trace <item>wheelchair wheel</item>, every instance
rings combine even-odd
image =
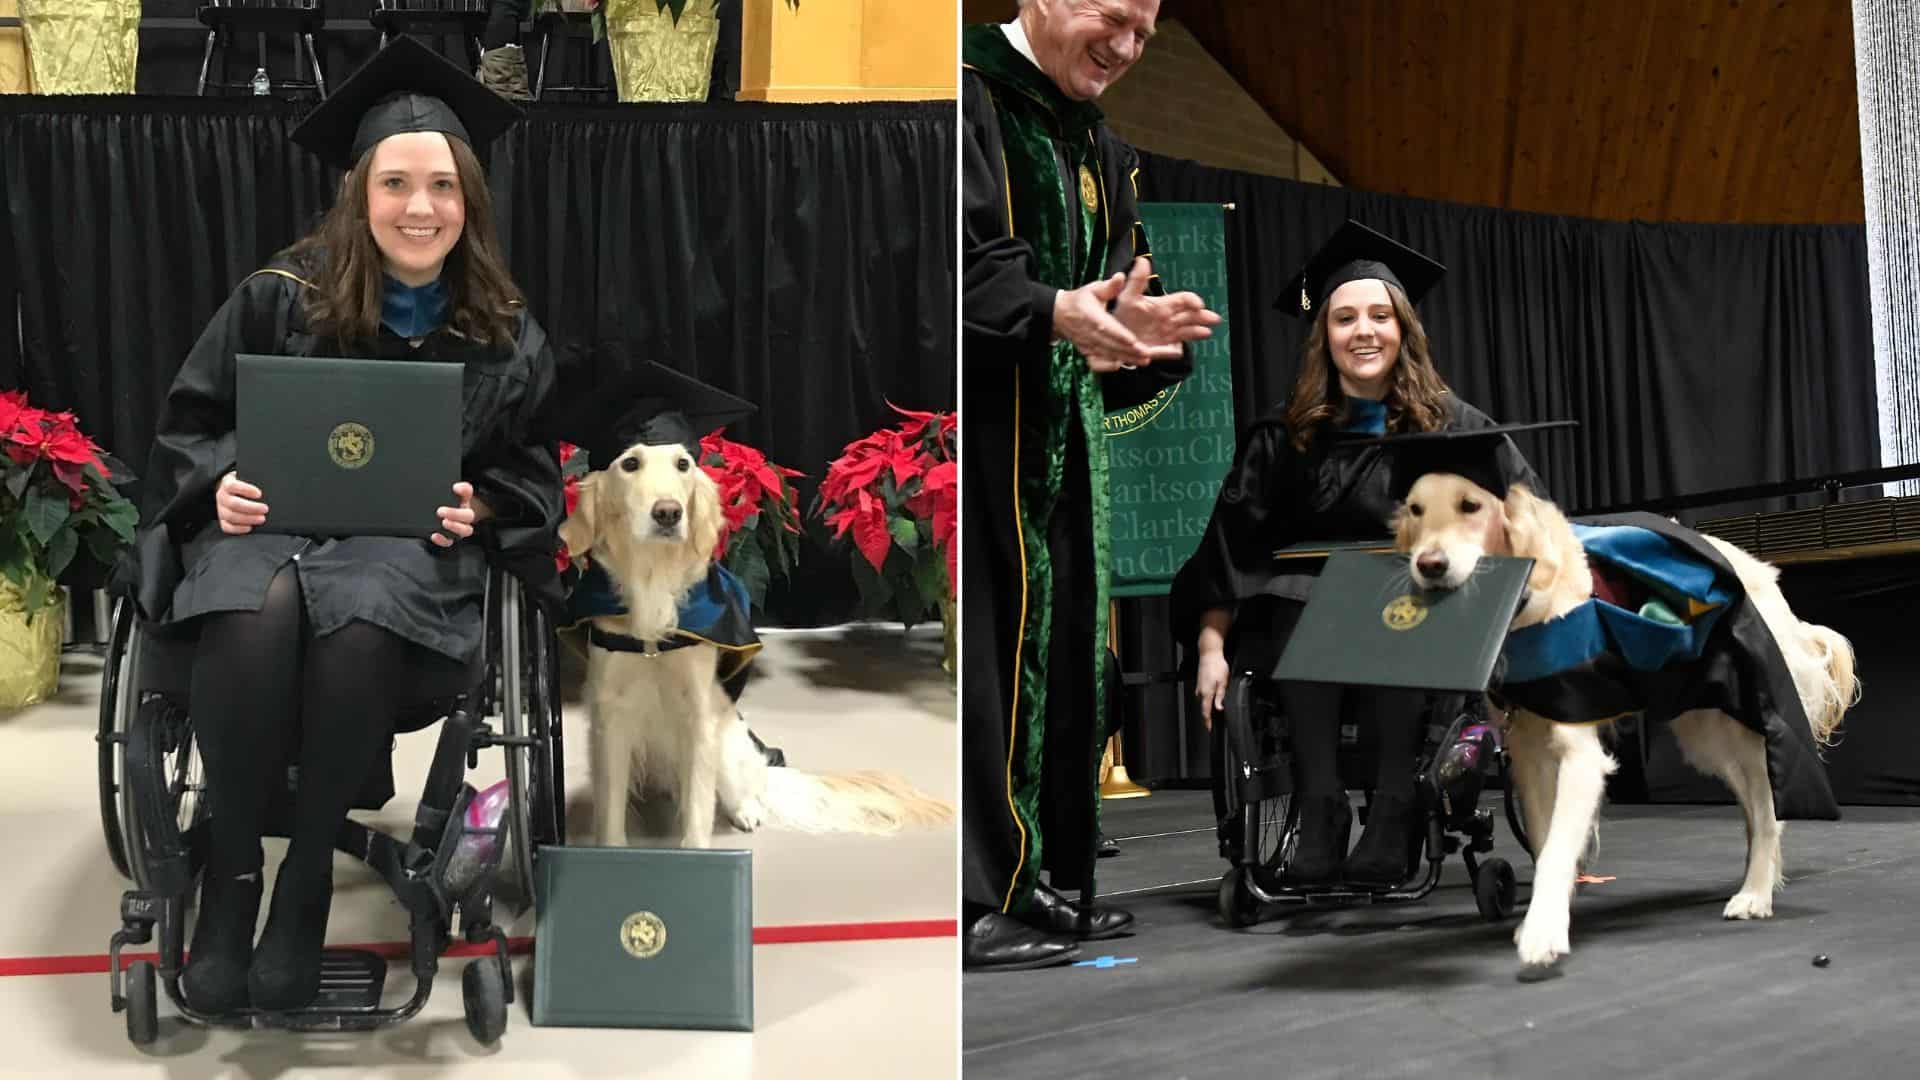
[[[123,761],[123,786],[128,794],[122,805],[135,881],[142,887],[169,896],[185,895],[197,872],[195,848],[209,813],[204,772],[191,719],[185,709],[155,697],[140,705],[127,736]]]
[[[1507,822],[1512,833],[1519,845],[1532,858],[1536,853],[1524,825],[1523,805],[1516,791],[1509,757],[1503,748],[1498,755],[1503,787],[1503,800]]]
[[[123,877],[131,880],[134,876],[127,852],[126,827],[121,811],[123,739],[130,725],[131,712],[138,702],[123,702],[122,696],[134,694],[135,650],[137,645],[132,604],[123,598],[116,605],[102,675],[97,736],[98,792],[101,819],[109,857],[116,871]]]
[[[561,737],[561,701],[558,639],[546,615],[537,605],[529,605],[526,621],[528,643],[527,684],[530,688],[529,731],[536,741],[531,755],[530,794],[530,815],[534,847],[565,844],[566,825],[564,770]]]
[[[1262,704],[1253,679],[1243,674],[1230,678],[1223,710],[1215,715],[1212,737],[1215,770],[1214,795],[1222,853],[1236,868],[1246,869],[1258,882],[1276,873],[1291,854],[1295,832],[1289,764],[1280,750],[1276,726],[1261,719]]]
[[[539,612],[526,603],[524,592],[516,579],[506,577],[500,592],[501,612],[500,659],[501,688],[499,703],[504,735],[515,739],[527,737],[539,725],[536,709],[541,678],[532,668],[536,651],[532,643],[541,640]],[[531,905],[535,887],[533,856],[534,841],[532,776],[538,755],[531,747],[508,744],[505,748],[505,764],[510,793],[509,834],[520,895],[525,903]]]
[[[1242,928],[1258,924],[1261,907],[1248,886],[1248,871],[1243,867],[1230,868],[1222,877],[1217,891],[1217,907],[1222,919],[1229,927]]]
[[[1474,889],[1476,904],[1482,916],[1489,922],[1504,921],[1514,910],[1517,893],[1517,881],[1512,867],[1506,859],[1492,857],[1481,862],[1474,877]]]
[[[478,1043],[491,1047],[499,1041],[507,1026],[506,989],[502,965],[496,957],[489,955],[476,959],[467,965],[462,975],[463,1005],[467,1027]]]
[[[129,1040],[136,1046],[146,1046],[154,1042],[158,1033],[158,1018],[155,969],[152,962],[143,960],[132,963],[125,973],[127,1032]]]

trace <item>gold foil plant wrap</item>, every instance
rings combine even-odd
[[[44,699],[57,685],[64,597],[56,583],[78,556],[110,568],[135,534],[138,511],[114,486],[132,479],[128,470],[81,431],[74,413],[34,407],[22,391],[0,391],[0,707],[16,708]]]
[[[26,613],[24,590],[0,575],[0,710],[17,709],[44,701],[57,691],[64,619],[64,594],[55,590],[53,604],[41,608],[30,619]]]
[[[29,78],[26,59],[24,31],[18,26],[0,27],[0,93],[24,94],[30,92]],[[19,14],[18,0],[0,0],[0,18],[17,18]]]
[[[133,94],[139,42],[140,0],[20,0],[32,92],[39,94]]]
[[[711,0],[688,0],[677,23],[668,11],[659,9],[658,0],[605,0],[604,16],[611,60],[621,101],[706,101],[719,26]]]

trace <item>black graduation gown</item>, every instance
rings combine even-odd
[[[1023,553],[1024,516],[1020,478],[1049,475],[1032,433],[1036,410],[1044,407],[1056,292],[1079,282],[1040,280],[1034,248],[1013,230],[1011,208],[1026,195],[1010,191],[1003,132],[986,78],[972,68],[963,73],[963,361],[961,374],[963,557],[962,643],[968,658],[962,700],[963,780],[963,890],[967,904],[1017,912],[1026,905],[1037,870],[1045,868],[1057,888],[1083,886],[1097,832],[1095,778],[1106,724],[1098,712],[1094,657],[1104,658],[1094,569],[1096,543],[1105,543],[1106,523],[1093,521],[1086,439],[1077,429],[1068,433],[1057,508],[1039,527],[1047,539],[1052,617],[1044,715],[1031,715],[1018,694],[1017,664],[1034,588]],[[1103,126],[1093,128],[1097,174],[1095,224],[1106,231],[1101,268],[1081,268],[1080,282],[1127,270],[1136,256],[1151,255],[1137,213],[1136,154]],[[1190,357],[1100,378],[1106,410],[1142,403],[1191,372]],[[1069,174],[1062,178],[1068,192],[1082,190]],[[1080,227],[1062,208],[1068,230]],[[1056,150],[1064,175],[1068,157]],[[1149,291],[1164,294],[1157,279]]]
[[[486,346],[442,327],[415,348],[383,326],[375,343],[350,350],[310,333],[300,300],[305,274],[294,264],[279,261],[245,279],[214,316],[174,378],[159,420],[143,487],[141,522],[127,568],[143,616],[166,626],[213,612],[259,610],[274,574],[295,559],[311,630],[322,636],[358,618],[458,662],[472,661],[482,644],[482,595],[489,554],[529,584],[537,600],[559,602],[553,555],[564,505],[555,448],[531,441],[531,423],[553,387],[554,365],[544,332],[530,316],[519,314],[514,344]],[[422,539],[374,537],[314,538],[256,532],[235,537],[222,533],[214,517],[213,493],[220,477],[235,467],[235,355],[240,353],[381,358],[465,363],[462,475],[496,514],[471,538],[444,550]],[[271,508],[274,492],[262,492]]]
[[[1389,450],[1322,432],[1302,454],[1289,442],[1282,405],[1260,418],[1241,438],[1235,461],[1222,483],[1211,518],[1196,551],[1177,573],[1171,593],[1172,631],[1191,666],[1203,613],[1211,608],[1236,610],[1227,650],[1237,670],[1272,668],[1299,608],[1309,596],[1318,568],[1301,570],[1296,563],[1273,559],[1274,549],[1302,541],[1364,540],[1387,538],[1395,501],[1390,494],[1391,464]],[[1537,474],[1508,439],[1500,450],[1502,470],[1510,483],[1522,483],[1547,498]],[[1449,395],[1447,430],[1478,430],[1495,423],[1471,404]]]

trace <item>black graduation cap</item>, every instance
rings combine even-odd
[[[1503,500],[1507,494],[1510,477],[1502,467],[1499,451],[1508,436],[1519,432],[1578,427],[1577,421],[1553,421],[1498,425],[1481,429],[1407,433],[1360,441],[1361,445],[1381,445],[1392,454],[1390,493],[1395,501],[1403,500],[1420,477],[1433,473],[1459,474]]]
[[[1356,221],[1348,220],[1308,261],[1276,302],[1276,306],[1302,318],[1319,313],[1332,291],[1353,280],[1380,279],[1395,284],[1416,304],[1445,273],[1445,267],[1423,254]]]
[[[366,151],[390,135],[409,132],[433,131],[459,138],[477,151],[520,118],[521,110],[428,47],[406,36],[396,37],[317,106],[293,132],[291,138],[339,168],[350,169]]]
[[[559,406],[551,423],[551,436],[577,444],[587,452],[590,469],[605,469],[633,444],[680,444],[698,459],[700,437],[755,413],[756,405],[659,363],[647,361],[637,366],[620,369]]]

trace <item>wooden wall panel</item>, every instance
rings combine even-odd
[[[1863,220],[1850,6],[1841,0],[1616,0],[1606,3],[1541,3],[1531,0],[1353,0],[1336,8],[1314,0],[1166,0],[1161,15],[1180,19],[1287,131],[1352,187],[1509,208],[1616,219],[1679,221],[1851,223]]]

